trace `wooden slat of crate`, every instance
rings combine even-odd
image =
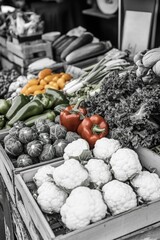
[[[17,240],[31,240],[31,239],[24,224],[18,211],[16,208],[16,206],[12,201],[12,199],[11,199],[4,183],[1,176],[0,177],[0,185],[2,192],[2,202],[4,218],[5,226],[5,230],[6,240],[13,240],[15,235]],[[1,237],[1,232],[0,235]]]
[[[135,208],[131,210],[115,216],[109,217],[96,223],[90,225],[86,227],[79,230],[73,231],[64,235],[59,236],[54,239],[60,240],[85,240],[83,239],[92,240],[110,240],[117,239],[131,233],[150,225],[160,222],[160,199],[148,204],[144,204]],[[54,238],[54,232],[52,233],[49,225],[44,216],[30,192],[27,187],[26,182],[32,181],[33,177],[37,171],[38,168],[33,168],[26,171],[22,171],[15,176],[15,183],[16,201],[18,209],[20,199],[31,218],[34,222],[35,226],[39,231],[43,239],[50,240]],[[56,163],[52,165],[56,168]],[[20,196],[18,200],[18,196]]]
[[[8,51],[7,51],[6,47],[2,46],[0,46],[0,53],[2,56],[7,57],[7,55]]]
[[[24,68],[25,67],[26,67],[25,61],[21,58],[8,51],[7,57],[9,61],[10,61]]]
[[[12,43],[14,42],[7,41],[7,50],[11,52],[12,53],[13,53],[18,56],[22,58],[24,57],[22,46],[23,45],[18,44],[20,45],[16,44]]]
[[[3,181],[4,181],[9,193],[11,198],[14,203],[15,203],[15,191],[13,183],[13,177],[12,173],[4,163],[5,162],[4,159],[4,155],[3,157],[0,149],[0,172],[3,179]]]
[[[2,56],[1,57],[1,63],[2,69],[7,70],[11,70],[16,66],[6,58]]]
[[[136,150],[136,151],[140,158],[143,165],[145,165],[145,167],[151,171],[154,170],[154,172],[156,172],[160,177],[160,155],[154,152],[149,149],[142,147],[138,147]],[[152,159],[152,162],[149,160]]]
[[[6,48],[6,38],[5,38],[1,36],[0,37],[0,45]]]
[[[14,233],[16,235],[16,239],[19,240],[31,240],[30,235],[28,233],[27,229],[26,229],[22,219],[21,218],[21,217],[14,203],[10,202],[11,209],[11,213],[13,225]],[[37,239],[35,238],[34,238],[35,240]]]
[[[53,232],[45,218],[29,191],[26,185],[22,179],[20,174],[16,174],[15,179],[16,203],[20,213],[27,228],[30,232],[32,238],[37,240],[41,239],[50,240],[55,238],[55,236]],[[33,177],[39,168],[40,167],[35,167],[33,171],[27,170],[26,170],[25,179],[26,181],[30,181],[34,178]],[[60,161],[60,162],[50,164],[53,166],[59,166],[64,161]],[[34,228],[30,230],[30,222],[34,223]],[[35,233],[34,229],[35,228],[38,233],[37,238],[35,238]],[[30,194],[26,195],[26,192]]]
[[[33,58],[33,54],[43,52],[45,52],[45,56],[51,58],[52,58],[52,54],[51,45],[50,43],[40,43],[28,45],[22,44],[14,44],[13,42],[7,41],[7,47],[8,51],[9,51],[22,58],[25,60],[28,58]]]

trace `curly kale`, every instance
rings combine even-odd
[[[91,97],[87,98],[85,102],[85,106],[88,111],[88,115],[98,114],[105,118],[109,125],[110,129],[110,136],[115,139],[118,139],[121,143],[124,146],[137,148],[138,146],[151,147],[156,145],[160,143],[160,128],[159,124],[156,120],[156,116],[160,116],[160,82],[145,82],[139,78],[136,77],[135,71],[131,71],[124,74],[120,75],[116,72],[113,72],[104,79],[101,86],[100,92]]]

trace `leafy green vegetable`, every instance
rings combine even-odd
[[[68,131],[66,135],[65,139],[70,143],[80,138],[82,138],[75,132]]]
[[[46,161],[54,159],[55,155],[55,150],[52,144],[47,144],[43,146],[43,150],[40,156],[39,155],[40,162]]]
[[[65,147],[68,145],[68,141],[64,139],[57,139],[54,143],[53,147],[54,147],[56,154],[57,157],[62,157],[63,156]]]
[[[36,140],[33,141],[28,143],[27,146],[27,151],[29,155],[29,156],[33,157],[37,157],[40,156],[41,152],[42,154],[43,147],[40,141]]]
[[[5,148],[6,152],[12,155],[13,156],[19,156],[23,151],[23,146],[20,141],[19,141],[14,137],[12,137],[8,139],[5,143]]]
[[[25,167],[33,164],[33,162],[30,156],[26,154],[24,154],[20,155],[17,159],[17,167]]]
[[[19,130],[19,140],[23,143],[25,144],[30,142],[34,140],[35,140],[35,135],[36,137],[34,130],[28,127],[25,127]]]
[[[67,131],[65,127],[59,124],[56,124],[50,127],[50,138],[53,142],[58,139],[64,139],[67,133]]]
[[[103,81],[101,85],[100,92],[94,95],[96,96],[88,97],[85,103],[85,107],[86,107],[88,111],[88,115],[97,114],[101,115],[109,123],[110,133],[110,137],[114,138],[119,140],[123,146],[133,147],[136,148],[140,145],[146,147],[151,147],[157,145],[160,141],[160,129],[159,124],[155,121],[154,116],[160,112],[160,83],[155,79],[149,82],[145,82],[141,79],[136,76],[134,67],[132,70],[122,74],[115,72],[110,73]]]

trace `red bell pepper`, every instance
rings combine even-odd
[[[63,125],[69,131],[76,132],[79,125],[82,121],[84,117],[87,113],[87,110],[85,108],[79,107],[78,107],[80,103],[85,99],[83,98],[81,98],[77,103],[75,106],[69,106],[65,108],[65,109],[60,112],[60,121],[61,125]]]
[[[84,119],[79,126],[77,131],[80,136],[88,142],[91,148],[93,148],[97,140],[102,138],[108,135],[109,129],[108,123],[106,122],[104,118],[98,115],[93,115],[90,117],[85,117]]]

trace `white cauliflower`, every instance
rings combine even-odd
[[[97,158],[105,160],[111,157],[114,152],[115,152],[121,147],[119,141],[117,140],[105,138],[100,138],[102,139],[97,140],[94,147],[93,152],[94,156]]]
[[[160,198],[160,180],[159,176],[155,173],[151,173],[147,171],[142,171],[142,172],[134,177],[131,181],[132,186],[134,187],[137,194],[145,201],[152,201],[157,199]]]
[[[73,190],[72,191],[70,195],[67,199],[65,203],[62,207],[60,211],[61,217],[62,215],[62,220],[67,227],[71,230],[75,230],[86,226],[91,222],[95,222],[100,220],[104,218],[106,214],[107,208],[107,207],[102,198],[102,194],[97,190],[88,188],[89,187],[78,187]]]
[[[35,182],[37,187],[39,187],[45,182],[49,182],[53,181],[53,173],[54,167],[53,167],[50,165],[46,165],[42,167],[38,169],[38,170],[33,178],[34,182]]]
[[[117,152],[113,154],[110,160],[110,164],[112,168],[113,173],[115,178],[121,181],[125,181],[132,177],[136,174],[140,172],[142,169],[142,167],[137,154],[136,152],[128,148],[123,148],[118,150],[117,151]]]
[[[38,188],[37,192],[38,194],[37,201],[41,208],[43,212],[51,214],[54,212],[60,212],[60,210],[62,206],[65,202],[67,197],[68,196],[66,192],[57,187],[53,182],[45,182]]]
[[[84,184],[84,185],[88,183],[88,173],[86,169],[76,160],[75,159],[71,159],[67,161],[66,161],[61,165],[60,166],[55,168],[53,173],[53,177],[54,181],[56,184],[57,185],[68,190],[70,190],[74,189],[74,188]]]
[[[89,173],[89,178],[90,182],[92,182],[98,186],[100,186],[99,187],[103,185],[112,179],[112,174],[111,174],[109,165],[106,164],[103,160],[97,159],[90,159],[86,165],[85,166],[87,169]]]
[[[72,156],[72,158],[77,157],[79,157],[82,153],[84,150],[88,150],[90,149],[89,146],[88,142],[86,140],[79,138],[81,139],[78,139],[68,144],[64,150],[64,154],[63,156],[64,160],[69,160]]]
[[[121,182],[117,180],[113,180],[104,185],[102,189],[104,195],[104,199],[108,207],[112,213],[113,214],[115,215],[126,211],[132,208],[137,206],[137,200],[136,195],[133,190],[128,184]]]

